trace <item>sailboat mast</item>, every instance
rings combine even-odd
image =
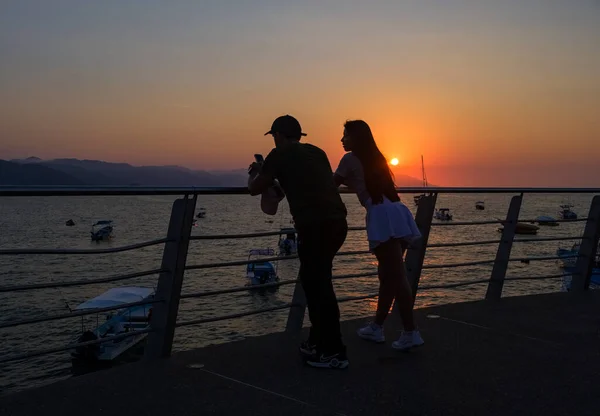
[[[427,187],[427,180],[425,172],[424,165],[423,155],[421,155],[422,167],[422,176],[423,186],[426,187]]]

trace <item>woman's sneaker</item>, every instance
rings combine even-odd
[[[363,339],[372,341],[377,343],[381,343],[385,342],[385,337],[383,331],[383,327],[374,323],[375,322],[371,322],[358,330],[357,333],[358,336]]]
[[[412,331],[403,331],[399,339],[392,343],[392,348],[401,351],[408,351],[412,348],[418,347],[424,345],[424,341],[421,336],[418,330]]]

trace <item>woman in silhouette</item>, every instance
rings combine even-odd
[[[366,224],[369,247],[378,260],[378,275],[380,283],[377,311],[374,320],[357,331],[361,338],[376,342],[385,342],[383,324],[395,299],[396,300],[404,328],[400,338],[391,344],[394,349],[405,351],[425,343],[415,325],[413,314],[413,298],[405,270],[403,257],[407,246],[421,236],[411,212],[400,200],[387,161],[378,148],[370,128],[367,123],[361,120],[353,120],[345,122],[343,136],[341,140],[344,148],[348,152],[342,158],[334,175],[334,180],[338,186],[345,185],[355,192],[361,204],[366,210]]]

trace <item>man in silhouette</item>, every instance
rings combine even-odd
[[[346,220],[347,211],[334,182],[331,166],[325,152],[313,145],[300,142],[301,137],[305,136],[298,121],[289,114],[275,119],[270,130],[264,135],[273,135],[275,146],[262,163],[255,163],[251,165],[248,187],[251,195],[264,194],[277,180],[287,198],[298,235],[297,249],[300,261],[299,278],[305,293],[311,324],[309,339],[301,344],[300,351],[305,356],[307,365],[325,368],[345,368],[349,365],[340,330],[340,313],[332,282],[332,261],[345,240],[348,228]],[[281,198],[271,199],[271,204],[277,204]],[[270,212],[277,211],[269,208]]]

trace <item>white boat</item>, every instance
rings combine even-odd
[[[280,230],[280,236],[278,244],[279,248],[279,255],[287,256],[292,255],[297,253],[297,247],[296,230],[293,228],[284,228]]]
[[[559,226],[559,224],[553,217],[547,216],[538,216],[535,221],[541,226]]]
[[[485,210],[485,205],[484,201],[477,201],[475,205],[475,208],[478,210]]]
[[[84,317],[82,317],[82,332],[73,343],[80,343],[118,335],[124,333],[140,331],[148,328],[151,312],[153,307],[149,304],[130,307],[104,312],[99,312],[96,316],[97,327],[92,330],[84,330]],[[147,332],[110,341],[104,343],[79,347],[71,352],[71,357],[76,361],[91,363],[109,363],[114,361],[146,339]],[[143,287],[119,287],[113,288],[98,296],[88,300],[77,306],[74,310],[82,310],[99,309],[154,299],[154,289]],[[100,316],[104,316],[103,324],[98,324]]]
[[[539,227],[533,224],[524,223],[519,221],[516,225],[515,230],[515,234],[524,235],[534,235],[538,233]],[[504,227],[500,227],[496,230],[499,232],[503,232],[504,231]]]
[[[251,264],[247,264],[246,273],[246,277],[248,280],[248,285],[258,285],[280,281],[279,280],[276,269],[273,263],[269,261],[259,261]],[[275,254],[274,249],[268,248],[270,249],[255,249],[249,250],[248,261],[254,256],[274,256]]]
[[[449,208],[441,208],[435,210],[434,217],[435,218],[442,221],[451,221],[453,217],[451,213]]]
[[[113,230],[112,220],[100,220],[92,225],[91,233],[91,237],[92,241],[96,241],[107,240],[112,238],[112,234]]]

